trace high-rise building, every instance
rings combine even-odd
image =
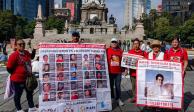
[[[38,6],[39,2],[41,3],[42,7],[43,15],[44,17],[48,17],[51,13],[51,9],[54,7],[54,3],[53,0],[6,0],[6,5],[5,9],[7,10],[11,10],[14,14],[15,15],[22,16],[28,19],[29,20],[34,20],[34,18],[35,18],[37,14]]]
[[[182,21],[186,21],[184,20],[186,19],[190,16],[191,16],[193,4],[194,4],[194,0],[162,0],[162,10],[170,13],[174,16],[178,16],[182,18]]]
[[[65,8],[69,9],[71,14],[71,20],[77,21],[80,22],[81,14],[81,10],[82,0],[62,0],[62,7]]]
[[[133,22],[137,19],[140,19],[142,15],[145,11],[145,1],[143,0],[126,0],[125,10],[124,21],[125,26],[129,26],[129,28],[133,28],[131,27],[135,25],[133,24],[136,22]]]

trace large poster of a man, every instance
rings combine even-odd
[[[142,106],[155,107],[166,108],[177,109],[181,109],[182,107],[183,95],[182,97],[183,89],[182,74],[182,70],[181,63],[164,61],[148,60],[139,60],[137,66],[137,105]]]

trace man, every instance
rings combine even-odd
[[[188,64],[188,55],[186,50],[180,47],[180,43],[179,39],[175,37],[174,39],[173,37],[172,44],[172,48],[170,48],[170,49],[166,51],[167,56],[167,60],[169,60],[175,62],[179,62],[181,63],[183,68],[182,67],[183,73],[182,71],[183,75],[183,79],[185,77],[186,69],[186,68]]]
[[[107,49],[107,53],[109,73],[111,90],[111,96],[113,100],[114,98],[114,85],[115,83],[116,93],[116,99],[118,102],[119,106],[123,106],[125,104],[121,101],[120,96],[121,98],[121,90],[120,86],[121,82],[121,75],[122,71],[121,64],[122,55],[123,51],[119,48],[118,42],[116,38],[112,38],[111,41],[111,47]]]
[[[152,85],[152,86],[147,88],[147,95],[145,96],[152,98],[157,98],[161,96],[162,94],[162,89],[163,85],[164,77],[162,74],[158,74],[157,73],[156,78],[154,85]]]
[[[72,40],[68,42],[71,43],[79,43],[80,36],[79,32],[73,32],[72,35]]]
[[[132,69],[130,69],[130,74],[131,78],[130,76],[132,87],[132,93],[133,97],[130,99],[129,98],[129,102],[135,103],[136,99],[135,98],[136,94],[135,96],[136,92],[136,70]],[[140,49],[140,40],[136,38],[137,39],[133,40],[133,46],[132,50],[127,51],[129,52],[127,53],[132,54],[143,56],[145,57],[146,53]],[[127,72],[126,70],[125,72]]]

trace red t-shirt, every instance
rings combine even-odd
[[[118,49],[108,48],[107,51],[107,57],[108,63],[109,73],[112,74],[121,74],[122,71],[121,62],[123,52],[120,48]]]
[[[140,49],[136,51],[135,49],[131,49],[133,50],[129,50],[128,53],[137,55],[144,56],[144,58],[147,54],[147,53],[141,50]],[[130,75],[136,77],[136,70],[132,69],[130,69]]]
[[[187,60],[188,60],[188,55],[186,50],[182,48],[178,48],[177,51],[173,50],[173,48],[170,48],[169,50],[165,52],[167,55],[167,60],[169,60],[175,62],[179,62],[183,65],[181,66],[184,67],[184,61]]]
[[[27,76],[26,71],[26,70],[25,66],[24,61],[26,62],[30,62],[31,60],[31,54],[27,51],[25,49],[24,54],[20,54],[19,52],[20,51],[16,51],[12,53],[9,57],[7,65],[8,70],[9,69],[13,69],[13,73],[11,75],[10,80],[16,82],[25,82]],[[19,56],[20,55],[20,58]]]

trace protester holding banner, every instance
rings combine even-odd
[[[180,43],[179,38],[175,38],[177,37],[173,38],[172,42],[171,45],[172,43],[172,48],[170,48],[170,49],[166,51],[168,61],[169,60],[175,62],[179,62],[181,63],[183,68],[182,67],[183,71],[183,79],[185,76],[185,71],[188,64],[188,55],[186,50],[180,47]]]
[[[14,102],[17,110],[17,112],[25,112],[22,109],[20,102],[21,97],[24,89],[26,90],[27,98],[29,106],[30,107],[29,110],[30,111],[36,112],[36,109],[34,105],[33,98],[33,91],[31,91],[27,90],[25,82],[26,82],[27,76],[28,74],[26,73],[30,73],[32,71],[31,68],[31,58],[32,60],[35,56],[35,50],[33,50],[32,54],[25,50],[25,42],[21,39],[19,40],[17,40],[16,43],[17,50],[10,55],[8,61],[7,66],[7,70],[11,75],[11,79],[10,79],[12,83],[15,90],[14,98]]]
[[[107,49],[108,66],[109,70],[110,83],[111,89],[111,98],[114,99],[114,85],[115,83],[116,91],[116,99],[118,102],[119,106],[121,106],[125,104],[121,101],[120,96],[121,98],[121,90],[120,86],[121,82],[121,76],[122,70],[121,63],[122,55],[123,51],[119,48],[118,42],[116,38],[112,38],[111,41],[111,47]]]
[[[140,40],[136,38],[133,42],[133,48],[127,52],[130,54],[132,54],[139,55],[145,57],[147,53],[141,50],[140,47]],[[136,70],[134,69],[130,69],[130,76],[132,77],[130,77],[132,85],[132,92],[133,96],[132,99],[129,99],[130,102],[134,103],[135,101],[135,97],[136,93],[135,95],[136,91]]]
[[[151,44],[152,52],[148,53],[149,54],[145,57],[148,59],[155,60],[165,60],[167,57],[164,53],[160,51],[161,45],[160,41],[158,40],[153,40],[153,42]]]
[[[80,36],[79,32],[73,32],[72,35],[72,40],[68,42],[71,43],[78,43],[80,38]]]

